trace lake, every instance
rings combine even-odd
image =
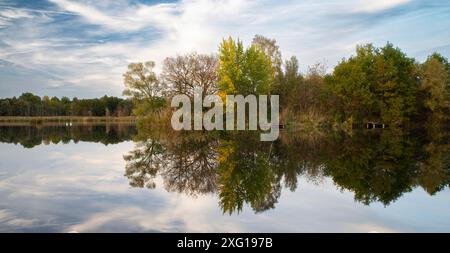
[[[242,131],[231,133],[205,132],[171,132],[167,130],[139,129],[132,125],[110,124],[106,125],[0,126],[0,232],[365,232],[450,232],[450,150],[449,132],[438,129],[392,129],[355,131],[352,135],[340,133],[325,133],[312,136],[284,131],[275,143],[259,142],[259,133]]]

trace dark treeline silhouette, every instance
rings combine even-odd
[[[70,127],[61,125],[49,126],[42,127],[38,126],[0,126],[0,142],[7,143],[19,144],[26,148],[31,148],[43,144],[56,144],[61,143],[66,144],[72,141],[76,143],[80,141],[101,143],[106,145],[119,143],[132,140],[137,131],[134,125],[126,124],[104,124],[102,125],[74,125]]]
[[[100,98],[88,99],[79,99],[75,97],[72,100],[67,97],[58,98],[56,97],[49,98],[48,96],[40,97],[31,93],[24,93],[20,96],[11,98],[0,99],[0,116],[130,116],[132,112],[132,104],[130,100],[121,98],[104,96]]]

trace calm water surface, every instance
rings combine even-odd
[[[450,160],[448,131],[400,131],[390,130],[356,133],[352,136],[332,135],[328,136],[302,137],[298,134],[284,133],[276,143],[259,143],[259,135],[245,132],[229,135],[214,133],[177,134],[158,131],[138,131],[132,126],[120,125],[94,126],[0,127],[0,232],[316,232],[450,232]]]

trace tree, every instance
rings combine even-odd
[[[375,64],[373,65],[375,72],[372,80],[375,84],[375,92],[378,104],[380,105],[380,115],[382,121],[394,124],[400,124],[406,122],[416,111],[416,97],[418,89],[417,75],[415,71],[415,60],[406,56],[399,48],[395,48],[392,44],[388,43],[387,45],[377,50],[377,55]]]
[[[144,99],[152,99],[159,95],[161,91],[161,86],[159,81],[156,75],[153,70],[155,63],[150,61],[143,63],[132,63],[128,65],[128,71],[123,75],[124,79],[124,83],[126,88],[123,92],[123,95],[139,100]]]
[[[363,46],[357,46],[356,55],[342,61],[336,66],[332,75],[326,80],[334,94],[340,102],[343,115],[346,118],[352,117],[359,121],[368,120],[380,120],[386,123],[395,125],[400,124],[408,120],[414,113],[416,109],[416,98],[418,87],[417,78],[414,59],[407,57],[399,48],[395,48],[389,43],[381,48],[376,48],[370,44]]]
[[[446,63],[446,59],[436,54],[434,54],[428,57],[427,61],[420,66],[420,88],[423,102],[421,101],[422,105],[427,111],[432,113],[438,117],[438,118],[442,118],[450,108],[450,102],[449,98],[450,96],[448,87],[450,82],[450,77]]]
[[[135,115],[146,115],[150,112],[161,108],[165,102],[161,96],[163,91],[163,86],[152,69],[155,67],[155,63],[151,61],[143,63],[132,63],[128,65],[128,71],[123,75],[124,77],[125,90],[123,91],[123,95],[130,97],[133,101],[135,106],[134,111]]]
[[[193,99],[195,89],[201,89],[203,96],[214,94],[217,92],[217,74],[216,70],[218,65],[217,57],[213,55],[205,55],[192,53],[181,56],[173,57],[169,57],[165,59],[163,67],[162,78],[164,82],[172,93],[179,94],[184,94]]]
[[[435,59],[445,66],[445,68],[450,76],[450,63],[447,58],[436,52],[435,52],[429,56],[428,59]]]
[[[299,109],[305,112],[308,112],[312,110],[320,111],[325,112],[323,111],[329,110],[329,101],[324,97],[326,91],[325,82],[326,66],[321,63],[317,63],[308,67],[308,71],[303,79],[303,82],[300,82],[300,87],[296,91],[295,96],[299,96],[300,107]]]
[[[255,35],[255,36],[252,41],[252,45],[254,45],[260,49],[270,58],[272,67],[273,67],[275,75],[276,74],[281,74],[282,57],[281,53],[275,39],[270,39],[261,35]]]
[[[252,45],[245,50],[241,41],[234,41],[231,37],[227,40],[223,40],[219,49],[219,59],[218,78],[219,88],[223,95],[226,94],[239,94],[243,95],[254,94],[270,94],[270,93],[274,79],[274,73],[270,59],[258,46]]]
[[[292,90],[292,89],[302,78],[301,74],[299,72],[299,64],[298,59],[294,56],[293,55],[290,59],[285,62],[285,71],[284,76],[286,89],[288,90]]]
[[[31,93],[23,93],[19,98],[19,102],[22,106],[21,105],[22,112],[22,116],[41,116],[42,112],[42,107],[41,98]]]
[[[54,96],[54,97],[51,98],[49,102],[50,109],[50,113],[53,115],[57,116],[59,115],[63,115],[63,113],[61,107],[62,107],[59,98],[58,98]]]
[[[276,83],[272,93],[280,95],[280,104],[281,108],[285,108],[289,105],[292,105],[293,99],[294,101],[294,97],[299,95],[296,89],[300,84],[303,80],[303,78],[299,72],[299,66],[297,58],[294,56],[290,60],[285,61],[285,65],[284,74],[282,71],[281,73],[279,82]]]

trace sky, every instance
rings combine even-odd
[[[130,62],[155,61],[159,72],[163,58],[195,51],[208,54],[216,53],[221,40],[230,36],[241,39],[245,44],[249,44],[255,33],[276,39],[285,60],[294,55],[298,57],[303,72],[308,66],[320,62],[327,65],[329,72],[342,59],[354,53],[356,45],[368,43],[382,46],[388,41],[399,47],[409,56],[422,61],[431,53],[436,51],[450,58],[450,0],[303,0],[291,1],[194,0],[172,1],[134,0],[75,0],[20,1],[0,0],[0,97],[17,96],[24,92],[32,92],[39,95],[78,97],[88,98],[106,95],[120,96],[123,89],[123,74]]]

